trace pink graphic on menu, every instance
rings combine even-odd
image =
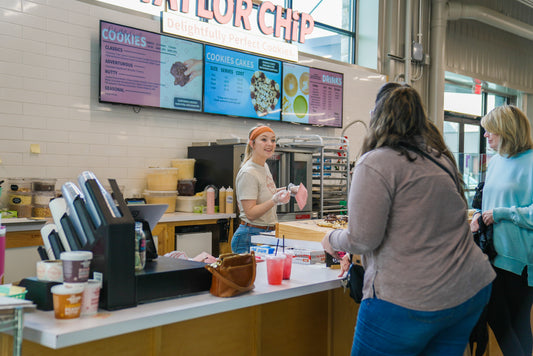
[[[342,110],[343,88],[343,75],[340,73],[336,73],[313,68],[310,68],[309,85],[309,124],[333,126],[338,127],[342,127]]]
[[[142,106],[159,106],[160,100],[160,35],[114,24],[102,23],[101,32],[101,88],[100,97],[102,101],[117,102]]]

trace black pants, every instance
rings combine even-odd
[[[497,276],[493,284],[491,298],[488,307],[488,322],[495,335],[499,345],[504,355],[509,356],[532,356],[533,340],[531,329],[530,316],[531,309],[533,302],[533,287],[528,287],[527,268],[525,268],[521,276],[495,267]]]

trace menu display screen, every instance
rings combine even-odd
[[[283,63],[283,70],[282,121],[287,122],[335,127],[342,128],[343,89],[343,74],[287,63]]]
[[[281,101],[281,61],[271,59],[206,45],[205,49],[204,104],[204,112],[211,113],[280,121]]]
[[[202,88],[203,48],[202,44],[102,21],[100,21],[100,102],[107,102],[193,111],[202,111]]]

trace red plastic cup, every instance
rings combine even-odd
[[[283,274],[283,279],[285,280],[289,280],[291,275],[292,265],[292,261],[293,255],[290,253],[286,253],[285,255],[286,257],[284,261]]]
[[[267,255],[266,258],[267,271],[268,283],[272,285],[279,285],[282,283],[284,267],[285,255]]]

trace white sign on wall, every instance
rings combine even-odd
[[[298,48],[296,45],[252,34],[241,30],[241,31],[211,23],[207,23],[173,13],[162,12],[162,31],[168,33],[183,37],[191,38],[197,41],[212,43],[219,46],[228,47],[272,57],[298,62]]]

